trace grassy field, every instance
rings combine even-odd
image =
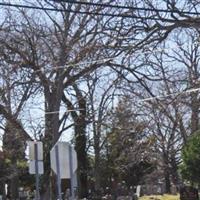
[[[141,200],[180,200],[178,194],[177,196],[173,195],[162,195],[164,196],[156,195],[155,196],[153,195],[151,196],[145,196],[138,199]]]

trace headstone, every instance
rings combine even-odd
[[[132,200],[134,198],[131,196],[121,196],[117,197],[117,200]],[[111,199],[112,199],[112,198],[111,197]]]
[[[199,200],[198,190],[196,188],[189,186],[184,186],[186,187],[182,187],[180,190],[180,200]]]
[[[140,197],[141,195],[141,185],[138,185],[136,189],[136,193],[137,197]]]
[[[172,185],[171,190],[172,195],[176,195],[177,193],[177,187],[174,185]]]
[[[68,187],[65,193],[65,200],[68,200],[70,197],[70,189]]]

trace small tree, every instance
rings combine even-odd
[[[191,182],[191,183],[195,183],[199,184],[200,182],[200,176],[199,178],[200,171],[200,167],[199,169],[200,163],[200,147],[199,149],[200,143],[200,130],[193,135],[192,135],[185,146],[182,151],[182,157],[183,163],[181,166],[181,172],[183,179],[184,179]]]

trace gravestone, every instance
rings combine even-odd
[[[141,196],[141,185],[138,185],[136,188],[136,194],[138,198]]]
[[[198,190],[196,188],[189,186],[184,186],[186,187],[182,187],[180,190],[180,200],[199,200]]]

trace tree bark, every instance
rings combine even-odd
[[[6,200],[5,193],[5,183],[6,182],[2,181],[0,183],[0,195],[2,195],[2,199],[5,200]]]
[[[80,199],[87,198],[88,194],[88,175],[87,177],[88,171],[88,163],[86,145],[87,145],[86,128],[87,124],[86,115],[86,101],[84,97],[82,96],[81,92],[78,87],[74,84],[74,88],[78,102],[79,110],[80,108],[79,114],[76,112],[74,107],[72,103],[67,99],[65,95],[63,95],[63,101],[67,106],[69,110],[72,110],[71,115],[75,123],[74,132],[75,130],[75,149],[77,153],[77,158],[78,166],[77,170],[78,180],[78,196]]]
[[[95,172],[95,175],[94,173],[95,179],[95,191],[99,191],[101,186],[101,182],[100,167],[100,156],[99,152],[95,152],[95,170],[94,168]]]
[[[168,194],[172,193],[171,192],[171,188],[170,179],[170,175],[168,169],[165,169],[165,176],[164,174],[165,180],[165,192]]]
[[[75,144],[75,149],[77,153],[78,167],[78,194],[79,198],[87,198],[88,194],[88,181],[87,177],[88,167],[87,155],[86,148],[86,138],[85,131],[86,127],[86,123],[83,118],[82,120],[77,120],[77,124],[75,127],[75,135],[76,139]]]
[[[18,192],[19,186],[19,177],[16,173],[15,177],[14,175],[10,181],[10,195],[12,200],[17,200],[19,197],[19,190]]]

